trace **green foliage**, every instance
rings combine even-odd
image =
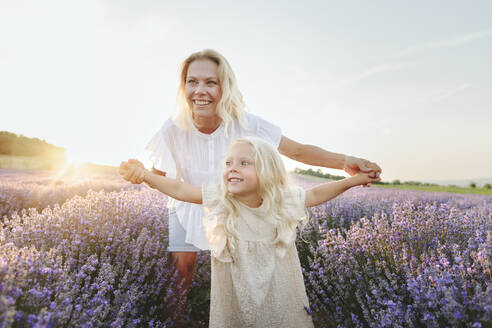
[[[492,196],[492,189],[478,188],[471,188],[455,186],[442,186],[436,185],[438,186],[418,185],[420,186],[412,185],[407,185],[403,184],[399,185],[390,184],[386,185],[382,185],[379,187],[389,188],[393,188],[405,190],[415,190],[431,192],[444,192],[466,194],[475,194],[488,195]]]
[[[475,182],[471,182],[469,186],[471,188],[476,188],[476,183]]]
[[[484,189],[490,189],[488,190],[492,189],[492,188],[491,184],[488,183],[484,185]]]
[[[314,176],[328,179],[335,180],[341,180],[345,178],[344,176],[340,176],[332,175],[327,173],[323,173],[320,168],[315,171],[314,170],[310,168],[306,170],[303,170],[299,168],[295,168],[293,173],[300,174]]]
[[[35,157],[41,157],[52,160],[61,161],[66,161],[66,149],[62,147],[57,147],[37,138],[30,138],[5,131],[0,131],[0,155]]]

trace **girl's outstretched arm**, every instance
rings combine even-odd
[[[306,195],[305,206],[308,207],[315,206],[323,203],[335,197],[344,192],[352,187],[360,185],[365,185],[372,182],[377,182],[381,180],[380,178],[371,178],[368,173],[361,173],[345,179],[322,184],[316,186],[306,191]]]
[[[140,183],[145,182],[151,187],[158,190],[167,195],[175,199],[186,202],[193,203],[202,204],[202,192],[201,187],[194,186],[174,179],[159,175],[153,173],[138,165],[130,164],[127,162],[121,162],[119,172],[124,179],[133,183]]]

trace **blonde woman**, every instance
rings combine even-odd
[[[216,51],[208,49],[191,54],[181,65],[180,82],[178,90],[176,114],[165,122],[146,147],[153,164],[153,172],[199,186],[205,183],[218,183],[220,174],[221,158],[233,139],[245,136],[256,136],[268,142],[283,155],[306,164],[344,170],[352,176],[360,171],[372,173],[374,177],[378,177],[381,171],[378,165],[363,159],[329,152],[318,147],[298,143],[282,135],[280,127],[245,111],[245,105],[234,74],[227,60]],[[209,244],[205,236],[202,221],[204,213],[201,205],[186,203],[179,200],[169,200],[169,250],[172,262],[184,281],[180,294],[185,298],[192,279],[197,251],[209,249]],[[129,172],[127,178],[134,183],[141,183],[142,177]],[[139,161],[131,160],[129,162],[144,167]]]
[[[210,327],[313,327],[312,319],[307,312],[309,305],[295,243],[297,225],[306,215],[305,208],[326,202],[352,187],[378,181],[380,178],[372,178],[366,173],[359,173],[347,179],[320,185],[306,191],[289,183],[288,176],[279,154],[270,143],[254,137],[238,139],[231,144],[223,162],[222,177],[219,184],[205,184],[199,187],[154,174],[136,165],[121,163],[120,172],[123,176],[134,175],[144,177],[140,180],[177,200],[203,205],[208,214],[204,220],[205,232],[212,254],[211,284]]]

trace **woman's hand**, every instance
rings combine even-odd
[[[350,156],[346,156],[344,167],[345,172],[347,172],[351,177],[361,172],[368,173],[370,178],[379,178],[382,171],[380,167],[377,164],[364,159]],[[370,182],[362,186],[370,187]]]
[[[140,184],[144,181],[145,175],[145,169],[142,163],[131,158],[128,162],[121,162],[119,169],[119,173],[125,180],[130,182],[134,184]]]

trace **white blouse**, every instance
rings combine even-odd
[[[236,119],[229,127],[229,132],[226,137],[223,121],[213,133],[207,134],[200,132],[193,126],[192,131],[184,131],[174,124],[173,119],[168,119],[150,141],[146,147],[154,167],[159,170],[165,172],[168,177],[174,178],[196,186],[201,186],[205,183],[219,184],[220,182],[223,158],[231,141],[236,138],[248,136],[257,136],[269,142],[277,149],[281,139],[281,131],[279,127],[251,113],[246,113],[247,128],[243,128]],[[169,198],[168,208],[175,208],[177,217],[179,221],[186,231],[185,241],[203,250],[210,249],[208,242],[205,236],[202,220],[205,214],[202,205],[183,202]]]

